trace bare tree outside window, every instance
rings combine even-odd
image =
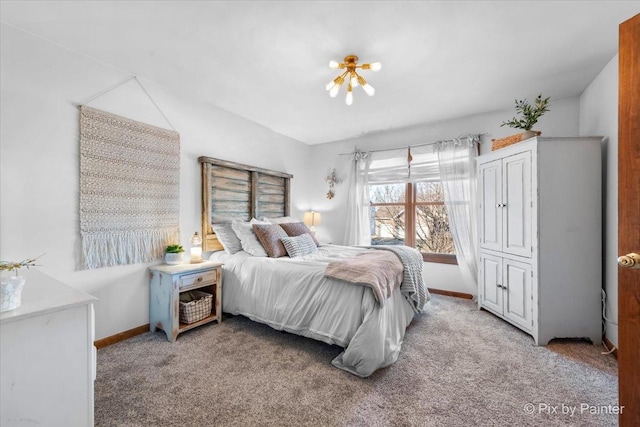
[[[422,182],[414,184],[415,191],[416,227],[416,248],[422,252],[453,254],[455,253],[452,236],[450,231],[447,212],[444,202],[443,188],[440,182]]]
[[[371,209],[371,228],[372,244],[405,244],[415,247],[422,253],[455,254],[453,240],[450,232],[446,208],[444,204],[444,199],[442,185],[438,182],[423,182],[411,184],[396,184],[370,185],[369,189]],[[407,224],[407,218],[413,222]],[[411,215],[406,214],[411,211]]]
[[[406,197],[406,188],[405,184],[390,184],[388,185],[371,185],[369,188],[370,192],[371,214],[371,225],[372,245],[380,244],[405,245],[405,219]]]

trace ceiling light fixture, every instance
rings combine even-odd
[[[369,96],[375,95],[375,89],[367,83],[365,79],[357,73],[356,69],[370,70],[376,72],[382,68],[381,62],[376,62],[368,64],[357,65],[358,57],[354,55],[349,55],[344,58],[344,63],[340,63],[334,60],[329,61],[329,67],[332,69],[347,69],[344,73],[338,76],[326,85],[326,89],[329,93],[331,97],[336,97],[341,86],[348,80],[347,93],[345,101],[347,105],[352,105],[353,101],[353,88],[360,85]]]

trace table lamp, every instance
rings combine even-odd
[[[192,237],[191,237],[190,241],[192,245],[190,252],[190,263],[198,263],[202,262],[202,238],[196,231]]]
[[[304,215],[303,221],[306,225],[310,227],[310,231],[315,235],[315,225],[320,225],[321,223],[321,214],[317,212],[311,211],[307,212],[305,212]]]

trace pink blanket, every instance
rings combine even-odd
[[[386,301],[392,294],[395,288],[399,287],[402,282],[403,276],[403,265],[399,258],[393,252],[378,250],[373,250],[339,261],[333,261],[328,264],[325,273],[325,277],[327,277],[352,283],[367,286],[371,288],[377,301],[383,306]]]

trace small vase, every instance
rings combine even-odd
[[[0,283],[0,312],[9,311],[18,308],[21,304],[21,296],[25,280],[23,276],[12,276],[5,279],[2,279]]]
[[[181,253],[166,253],[165,258],[165,260],[166,264],[171,265],[177,265],[182,263],[182,258],[183,254]]]
[[[521,141],[532,138],[541,134],[541,132],[532,130],[527,130],[523,132],[521,137]]]

